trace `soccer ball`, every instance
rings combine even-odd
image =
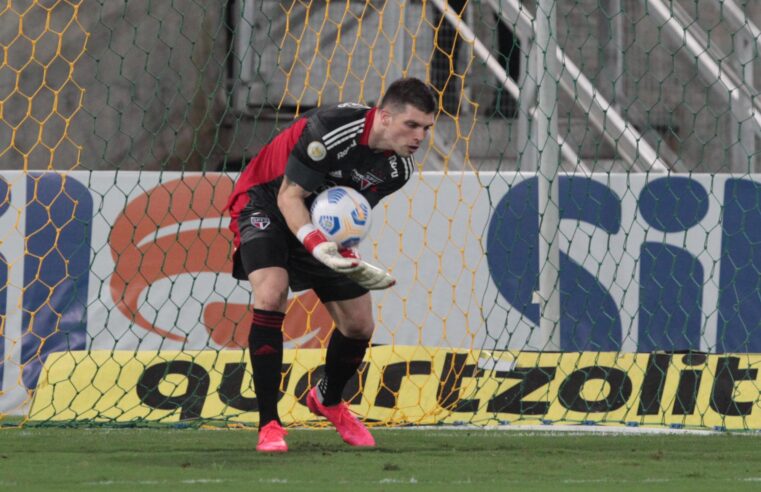
[[[342,186],[335,186],[320,193],[313,202],[310,211],[313,225],[324,234],[328,240],[336,243],[342,248],[348,248],[356,246],[364,239],[370,229],[371,207],[366,198],[353,188]]]

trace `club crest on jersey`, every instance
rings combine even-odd
[[[313,161],[320,161],[324,159],[327,155],[327,151],[325,147],[321,142],[317,141],[313,141],[308,144],[307,149],[307,153]]]
[[[269,217],[265,216],[261,216],[255,215],[250,218],[251,224],[256,228],[260,230],[264,230],[270,225],[271,221]]]
[[[374,175],[370,173],[364,174],[359,173],[357,170],[353,170],[352,180],[359,184],[360,190],[364,190],[374,185],[380,184],[383,180]]]

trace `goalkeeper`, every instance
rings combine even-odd
[[[374,329],[370,290],[391,287],[396,281],[388,273],[360,259],[355,250],[340,250],[312,225],[308,208],[316,194],[328,187],[340,185],[351,187],[363,194],[372,206],[404,185],[415,168],[413,153],[419,148],[433,124],[436,104],[433,92],[423,81],[413,78],[404,78],[391,83],[377,108],[351,103],[328,105],[308,111],[272,139],[249,163],[239,177],[228,202],[234,239],[233,274],[237,279],[250,281],[253,291],[253,319],[249,337],[255,393],[258,401],[260,418],[257,450],[261,452],[286,452],[287,446],[277,407],[281,378],[283,344],[282,329],[289,287],[294,291],[313,289],[332,317],[336,326],[328,343],[324,377],[307,395],[308,409],[332,422],[345,442],[354,446],[372,447],[376,443],[365,426],[352,414],[342,399],[343,388],[360,366]]]

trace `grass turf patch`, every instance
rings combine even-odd
[[[291,451],[282,455],[265,455],[255,452],[256,432],[240,430],[174,429],[42,428],[0,429],[0,490],[201,490],[205,491],[258,490],[453,490],[583,490],[757,490],[761,485],[761,448],[758,437],[726,434],[705,436],[685,435],[606,435],[478,430],[440,430],[374,429],[378,448],[363,451],[349,447],[331,430],[291,429],[287,439]]]

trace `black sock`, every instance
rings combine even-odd
[[[343,390],[347,383],[354,375],[362,362],[370,339],[350,339],[341,334],[339,330],[335,329],[332,334],[327,349],[325,369],[325,377],[319,382],[319,389],[322,396],[322,403],[327,406],[335,405],[341,402]]]
[[[258,403],[260,428],[274,420],[280,421],[277,406],[282,376],[283,344],[282,326],[285,313],[254,309],[253,319],[249,339],[249,349],[253,372],[254,387]]]

